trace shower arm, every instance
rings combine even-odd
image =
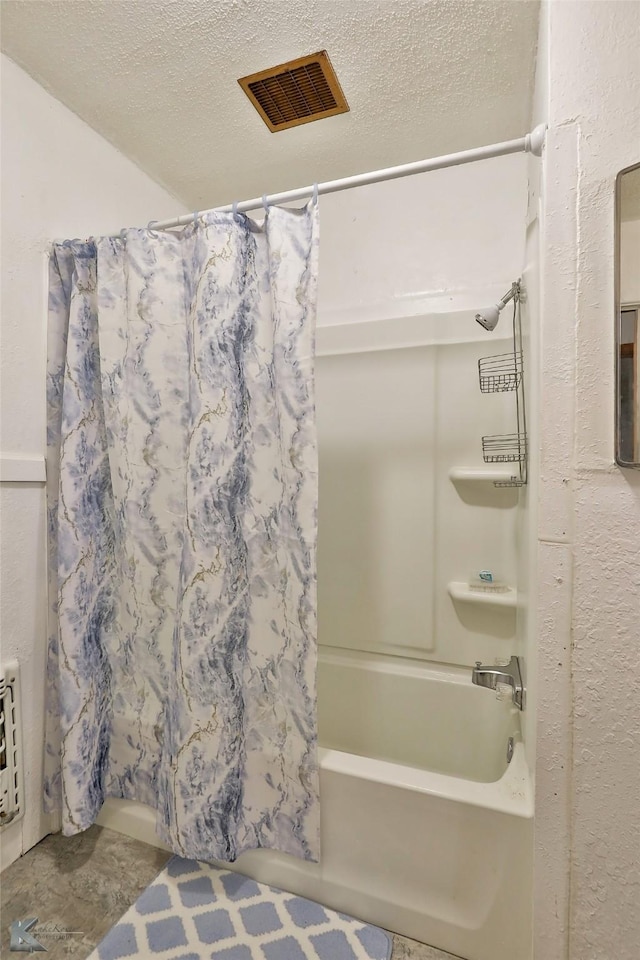
[[[519,297],[520,291],[520,285],[519,281],[514,281],[509,291],[499,301],[504,307],[509,301],[515,297]]]

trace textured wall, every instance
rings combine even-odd
[[[144,222],[179,210],[177,202],[6,58],[2,57],[2,441],[2,453],[44,456],[44,388],[46,279],[45,258],[48,243],[52,238],[83,236],[118,230],[127,222]],[[23,820],[2,830],[3,866],[48,833],[49,825],[41,811],[45,636],[45,523],[43,487],[33,484],[3,483],[1,490],[2,530],[2,661],[18,658],[22,671],[24,773],[27,812]]]
[[[549,56],[550,126],[546,152],[541,405],[541,487],[539,532],[540,630],[540,708],[536,808],[537,960],[636,960],[640,940],[640,769],[637,747],[640,737],[640,663],[637,650],[640,597],[640,475],[614,466],[614,281],[613,238],[615,173],[640,159],[640,59],[638,55],[639,3],[562,2],[550,4]],[[571,648],[572,728],[568,728],[567,654]],[[566,902],[566,871],[570,864],[570,908]],[[567,814],[570,819],[570,857],[567,848]]]

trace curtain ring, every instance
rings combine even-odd
[[[194,227],[197,227],[198,219],[198,211],[194,211],[193,214],[193,219]]]
[[[268,213],[269,205],[267,199],[267,195],[263,193],[262,198],[262,203],[266,213]]]
[[[157,223],[159,221],[155,220],[150,220],[147,226],[147,230],[152,233],[154,232],[153,227],[153,225]]]
[[[233,201],[232,206],[232,214],[234,218],[238,215],[238,201]]]
[[[126,228],[122,228],[120,232],[120,238],[123,242],[125,240],[125,236]]]
[[[318,204],[318,184],[316,181],[313,185],[313,204],[316,205]]]

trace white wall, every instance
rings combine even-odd
[[[502,157],[372,185],[322,197],[319,300],[319,325],[478,307],[504,294],[523,267],[524,235],[523,228],[527,199],[527,162],[525,154]]]
[[[515,648],[516,608],[490,607],[450,598],[449,582],[468,582],[471,575],[488,568],[515,588],[517,584],[516,512],[518,489],[496,488],[490,483],[451,482],[450,471],[455,468],[483,469],[481,436],[513,433],[516,418],[514,393],[481,394],[478,385],[478,358],[512,350],[512,340],[487,336],[474,321],[471,311],[438,315],[439,326],[455,330],[458,342],[442,343],[430,341],[432,315],[424,320],[425,338],[404,349],[381,349],[380,322],[354,324],[347,353],[327,333],[337,328],[321,328],[316,369],[320,477],[318,567],[319,638],[320,644],[459,665],[468,672],[475,660],[509,659]],[[395,317],[396,344],[406,342],[407,329],[415,326]],[[510,317],[505,317],[505,330],[510,329]]]
[[[536,728],[535,738],[529,734],[528,744],[535,739],[534,944],[535,960],[568,960],[568,942],[570,818],[569,803],[571,732],[570,646],[572,557],[563,507],[572,447],[573,422],[571,412],[562,407],[563,392],[574,377],[571,323],[557,323],[557,316],[573,316],[572,295],[575,255],[563,260],[565,235],[573,231],[576,181],[558,183],[554,170],[568,131],[549,128],[541,164],[531,163],[528,241],[532,265],[530,289],[539,284],[530,326],[533,381],[530,406],[531,462],[532,481],[529,490],[529,556],[532,597],[528,635],[528,688],[534,690],[534,710],[529,711],[525,721]],[[532,125],[550,120],[550,4],[541,3]],[[557,289],[548,278],[554,267],[561,269],[564,282]]]
[[[320,474],[319,539],[319,637],[320,643],[470,667],[476,659],[508,658],[515,650],[516,611],[451,602],[446,583],[467,580],[474,571],[489,568],[516,583],[516,489],[497,490],[491,485],[453,484],[449,478],[450,467],[483,467],[481,436],[515,431],[515,394],[482,395],[478,387],[477,358],[511,350],[511,310],[505,310],[495,334],[488,334],[473,320],[475,310],[500,298],[523,271],[527,157],[518,154],[322,197],[317,385]],[[381,349],[405,344],[408,349]]]
[[[549,10],[549,130],[545,155],[541,408],[541,475],[538,566],[540,631],[539,724],[536,806],[536,960],[633,960],[640,942],[640,768],[637,745],[640,740],[640,661],[637,648],[640,602],[640,475],[614,466],[614,188],[617,171],[640,160],[640,55],[640,4],[589,2],[551,2]],[[570,899],[567,903],[567,879],[570,875]]]
[[[522,601],[519,605],[517,652],[524,657],[527,707],[523,720],[528,765],[535,785],[536,767],[535,759],[539,744],[540,731],[536,728],[539,708],[538,669],[540,634],[537,605],[538,509],[540,470],[540,332],[543,308],[541,284],[541,264],[544,223],[543,189],[544,181],[544,159],[528,154],[527,161],[528,196],[523,277],[525,292],[525,300],[522,311],[523,347],[527,363],[525,374],[525,397],[529,450],[529,473],[527,486],[520,494],[518,536],[520,546],[518,579]],[[549,73],[548,68],[548,6],[543,2],[539,15],[536,69],[530,128],[548,124]]]
[[[93,236],[183,211],[175,200],[116,150],[48,94],[11,61],[2,56],[2,390],[1,453],[43,457],[45,438],[45,322],[46,288],[45,255],[50,239]],[[15,658],[21,663],[26,817],[2,831],[3,866],[48,833],[49,824],[41,811],[45,640],[45,504],[42,484],[3,483],[1,489],[2,531],[2,662]]]

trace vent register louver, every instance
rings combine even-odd
[[[275,132],[298,125],[349,111],[348,105],[326,51],[321,51],[239,79],[239,83],[271,131]]]
[[[19,664],[13,661],[0,668],[0,828],[22,817],[24,813],[22,763],[21,749],[20,684]]]

